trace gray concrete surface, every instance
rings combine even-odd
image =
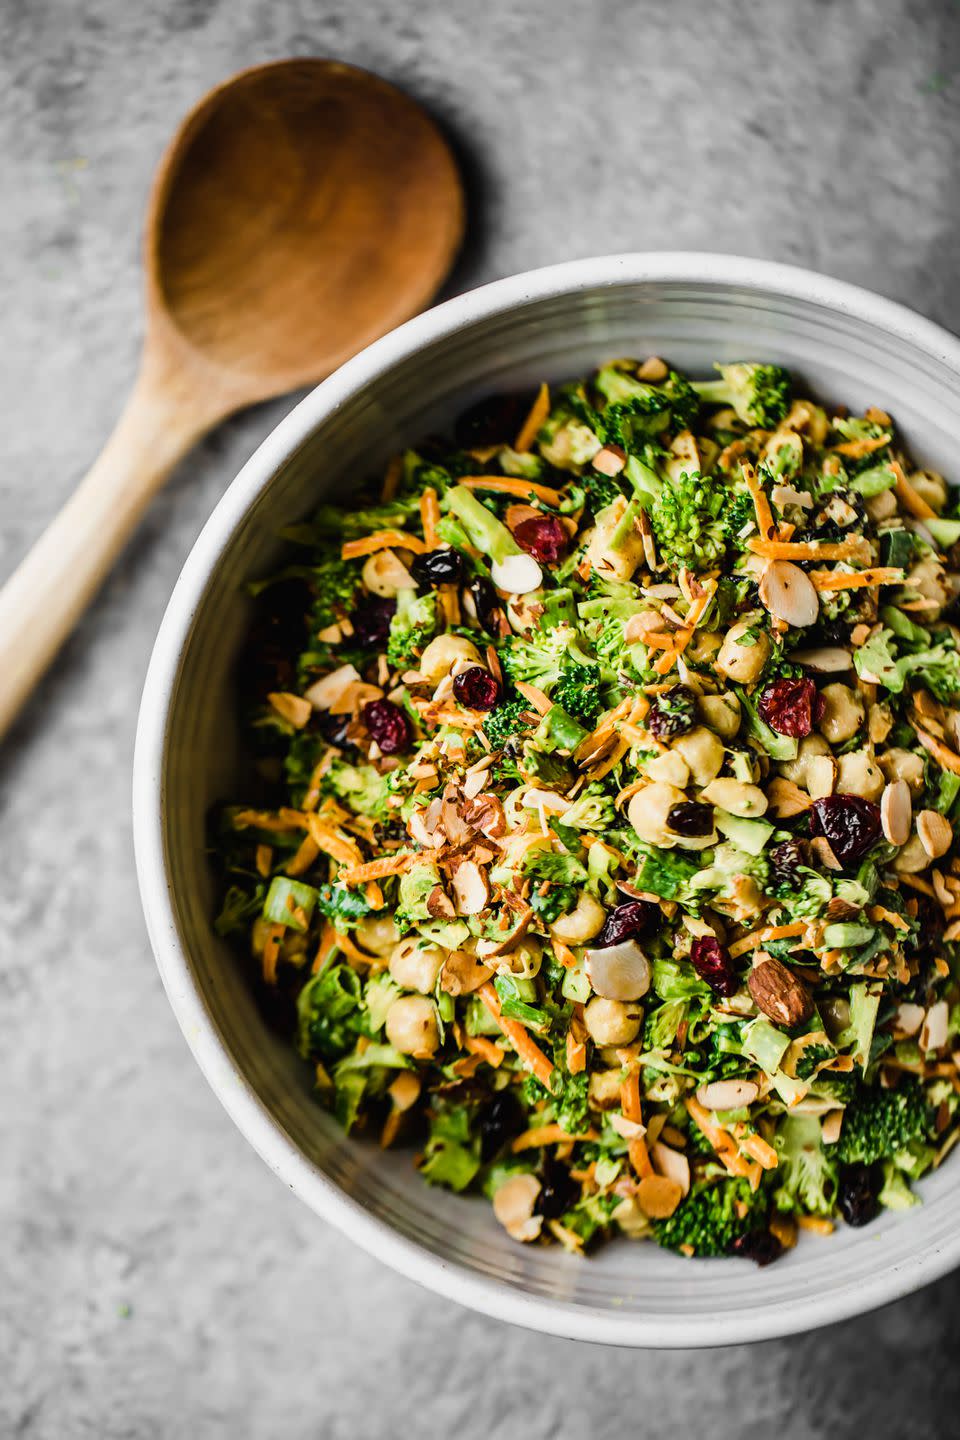
[[[960,1282],[955,1276],[875,1316],[794,1341],[694,1355],[629,1354],[527,1335],[457,1310],[387,1272],[316,1220],[277,1184],[222,1112],[191,1060],[160,990],[135,890],[128,794],[136,707],[153,635],[180,566],[221,489],[286,407],[278,403],[224,427],[181,469],[0,757],[0,1434],[50,1440],[72,1437],[421,1437],[676,1436],[921,1437],[950,1434],[959,1401]],[[960,194],[955,172],[960,104],[960,6],[947,0],[768,0],[764,2],[394,0],[3,0],[0,20],[0,575],[6,574],[91,459],[117,412],[134,364],[139,332],[138,229],[151,169],[180,114],[208,85],[240,66],[286,54],[333,54],[379,70],[429,103],[457,136],[473,187],[472,237],[453,289],[547,261],[621,248],[702,247],[792,260],[861,281],[960,328],[956,240]]]

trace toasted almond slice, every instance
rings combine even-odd
[[[842,1127],[844,1113],[843,1109],[838,1108],[830,1111],[825,1115],[821,1123],[822,1136],[824,1144],[836,1144],[839,1139]]]
[[[953,831],[950,822],[937,811],[928,809],[921,811],[917,819],[917,832],[924,850],[931,859],[937,859],[944,855],[950,847],[953,837]]]
[[[520,1174],[511,1177],[495,1191],[492,1203],[495,1216],[513,1239],[526,1243],[539,1237],[542,1226],[542,1217],[533,1213],[541,1188],[539,1180],[533,1174]]]
[[[910,1039],[919,1032],[925,1018],[925,1011],[923,1007],[915,1003],[903,1002],[898,1005],[896,1020],[896,1028],[899,1035]]]
[[[585,960],[586,974],[595,993],[603,998],[624,1002],[639,1000],[649,990],[651,970],[646,956],[636,941],[629,940],[616,945],[586,951]]]
[[[623,1138],[630,1140],[642,1136],[646,1133],[646,1127],[640,1122],[629,1119],[619,1112],[612,1112],[609,1117],[612,1128]]]
[[[454,892],[458,915],[472,915],[481,913],[485,908],[489,899],[489,883],[485,872],[473,861],[468,860],[461,863],[452,876],[451,885]]]
[[[690,1166],[686,1155],[661,1141],[657,1141],[650,1146],[651,1157],[658,1173],[678,1183],[681,1187],[682,1194],[686,1195],[690,1188]]]
[[[328,710],[348,686],[360,680],[361,676],[353,664],[345,664],[313,683],[305,692],[305,697],[316,710]]]
[[[475,956],[464,950],[454,950],[446,957],[440,977],[441,990],[454,997],[471,994],[494,975],[493,969],[485,965]]]
[[[681,1184],[677,1181],[666,1176],[653,1174],[642,1178],[637,1188],[636,1198],[644,1214],[651,1219],[665,1219],[674,1213],[683,1195]]]
[[[624,469],[626,462],[626,453],[617,445],[606,445],[594,456],[591,462],[592,467],[600,473],[610,477],[616,476]]]
[[[281,717],[285,719],[296,728],[303,728],[310,719],[312,712],[312,707],[309,699],[287,692],[271,692],[267,697],[271,706]]]
[[[883,792],[880,803],[882,828],[885,838],[892,844],[899,846],[905,845],[910,836],[912,824],[912,802],[909,787],[903,779],[887,784]]]
[[[813,584],[805,572],[792,562],[781,560],[774,560],[767,565],[761,577],[758,588],[761,601],[770,613],[795,628],[803,628],[814,624],[819,614],[819,597]]]
[[[775,818],[782,819],[789,818],[799,814],[811,806],[812,800],[808,793],[791,781],[778,776],[769,783],[767,789],[770,811]]]
[[[650,356],[637,368],[637,375],[640,380],[655,383],[665,380],[669,373],[668,367],[661,357]]]
[[[491,576],[496,587],[501,590],[511,594],[526,594],[539,588],[543,578],[541,567],[532,555],[523,553],[506,556],[502,561],[494,561],[491,567]]]
[[[419,1096],[421,1088],[421,1081],[419,1076],[411,1071],[401,1071],[393,1082],[387,1089],[395,1108],[400,1111],[405,1111],[411,1108]]]
[[[834,646],[795,650],[790,653],[790,661],[815,672],[824,674],[845,672],[853,667],[852,652],[842,647]]]
[[[918,1043],[922,1052],[941,1049],[947,1044],[949,1017],[949,1007],[944,999],[933,1004],[927,1011],[921,1029]]]
[[[812,802],[829,796],[834,792],[838,770],[837,760],[831,755],[814,755],[807,761],[806,772],[807,789]]]
[[[757,1082],[733,1079],[717,1081],[701,1085],[696,1092],[697,1099],[704,1108],[711,1111],[740,1109],[753,1103],[759,1095],[759,1087]]]

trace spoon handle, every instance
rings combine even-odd
[[[145,508],[173,467],[218,417],[198,411],[195,398],[180,384],[165,382],[162,373],[149,366],[143,370],[114,429],[98,459],[0,591],[0,733],[2,737],[90,603]]]

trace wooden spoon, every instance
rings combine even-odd
[[[449,270],[463,232],[463,196],[450,148],[429,118],[412,100],[374,75],[337,62],[306,59],[273,63],[242,72],[209,93],[186,118],[160,164],[149,200],[145,231],[146,329],[140,371],[126,407],[97,462],[0,592],[0,731],[2,735],[90,601],[148,503],[178,461],[213,426],[240,408],[320,380],[368,343],[425,306]]]

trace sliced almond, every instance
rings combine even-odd
[[[315,682],[305,691],[305,697],[316,710],[328,710],[348,686],[358,682],[361,678],[356,668],[351,664],[345,664]]]
[[[896,1016],[896,1033],[905,1038],[911,1038],[919,1032],[925,1018],[926,1013],[924,1007],[911,1002],[903,1002],[899,1004]]]
[[[630,1140],[643,1136],[646,1132],[646,1128],[642,1123],[629,1119],[619,1112],[614,1112],[609,1117],[612,1128],[623,1138]]]
[[[819,614],[819,596],[809,576],[791,561],[776,560],[770,562],[765,568],[758,587],[761,601],[770,613],[795,628],[803,628],[815,624]]]
[[[624,624],[624,638],[629,645],[641,641],[647,633],[660,630],[663,624],[657,611],[645,610],[630,616]]]
[[[481,792],[470,799],[463,809],[463,815],[466,822],[489,839],[499,838],[506,833],[506,818],[502,803],[497,796],[489,792]],[[485,774],[482,779],[488,779]]]
[[[700,1086],[696,1093],[697,1100],[706,1110],[735,1110],[751,1104],[756,1100],[759,1094],[759,1085],[752,1081],[733,1079],[712,1082]]]
[[[652,383],[657,383],[666,379],[669,373],[668,366],[661,357],[651,356],[644,360],[637,370],[637,375],[640,380]]]
[[[837,871],[843,868],[834,854],[826,837],[818,836],[809,841],[810,847],[817,861],[829,869]]]
[[[937,1002],[927,1010],[921,1029],[918,1043],[921,1051],[940,1050],[946,1045],[948,1036],[949,1008],[945,999]]]
[[[409,556],[409,551],[396,552],[391,549],[385,549],[369,556],[364,565],[362,573],[363,582],[372,593],[384,598],[393,598],[402,590],[412,590],[416,588],[416,582],[399,555]]]
[[[461,915],[470,915],[479,914],[485,909],[489,899],[489,884],[486,874],[479,865],[472,861],[467,860],[459,864],[452,877],[451,884],[455,897],[457,913]]]
[[[620,944],[586,951],[585,958],[585,970],[593,991],[601,997],[622,1002],[639,1000],[650,989],[651,971],[646,955],[635,941],[629,940]]]
[[[497,588],[510,594],[527,594],[539,588],[543,578],[540,566],[532,555],[521,553],[506,556],[502,561],[494,561],[491,566],[491,576],[494,584]]]
[[[281,717],[285,719],[296,728],[303,728],[310,719],[312,712],[312,706],[309,699],[289,692],[271,692],[267,697],[271,706]]]
[[[810,808],[812,801],[810,795],[793,782],[783,777],[776,777],[767,785],[767,792],[771,814],[776,818],[781,819],[791,818]]]
[[[679,1182],[668,1177],[654,1174],[641,1179],[637,1187],[636,1198],[643,1213],[650,1219],[665,1219],[674,1213],[683,1195],[683,1191]]]
[[[924,850],[931,859],[938,859],[948,851],[952,842],[953,832],[950,822],[937,811],[927,809],[922,811],[917,818],[917,832]]]
[[[542,1217],[533,1213],[541,1188],[539,1180],[533,1174],[519,1174],[508,1179],[495,1191],[492,1203],[495,1216],[511,1237],[519,1242],[531,1242],[539,1237],[542,1227]]]
[[[821,674],[838,673],[850,670],[853,666],[853,659],[850,651],[841,647],[817,647],[819,648],[793,650],[790,654],[790,662],[799,664],[805,668]]]
[[[890,843],[899,846],[905,845],[910,836],[912,825],[912,803],[910,789],[902,778],[886,785],[882,795],[880,805],[882,830],[885,837]]]
[[[835,788],[838,770],[837,762],[832,755],[814,755],[807,760],[805,774],[807,789],[812,802],[831,795]]]
[[[426,904],[429,914],[435,918],[448,919],[454,918],[456,913],[452,902],[442,886],[438,884],[433,889],[428,896]]]
[[[686,1195],[690,1188],[690,1164],[685,1154],[658,1140],[650,1148],[651,1158],[658,1173],[680,1185],[682,1194]]]
[[[457,803],[457,793],[454,787],[448,786],[444,792],[441,808],[440,824],[451,844],[457,846],[463,845],[472,838],[473,828],[463,817]]]
[[[610,477],[616,476],[624,469],[626,462],[626,452],[616,445],[606,445],[594,456],[591,462],[593,468],[600,473]]]
[[[840,1137],[844,1113],[843,1109],[836,1108],[829,1111],[823,1118],[821,1125],[822,1137],[824,1144],[836,1144]]]
[[[387,1089],[395,1108],[400,1111],[406,1111],[410,1109],[419,1096],[421,1088],[420,1076],[412,1071],[401,1071],[393,1082]]]
[[[464,950],[455,950],[450,953],[444,963],[440,978],[441,989],[446,993],[455,997],[474,993],[494,975],[493,969],[485,965],[475,956]]]

